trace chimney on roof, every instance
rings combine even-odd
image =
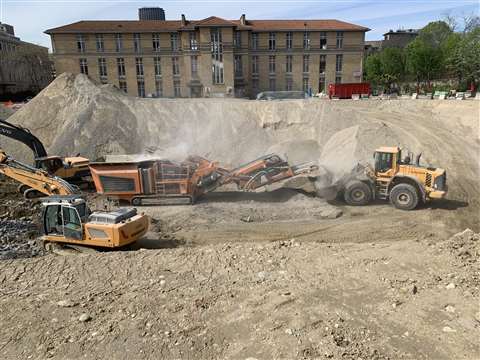
[[[246,25],[246,15],[244,14],[242,14],[240,18],[240,24],[244,26]]]
[[[181,24],[182,26],[186,26],[187,22],[186,23],[186,18],[184,14],[181,14]]]

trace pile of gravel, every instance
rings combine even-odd
[[[37,225],[33,222],[28,220],[0,220],[0,259],[6,259],[30,257],[41,255],[44,253],[40,242],[38,238],[39,233]]]

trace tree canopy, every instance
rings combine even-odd
[[[414,80],[418,83],[425,83],[429,88],[431,80],[451,78],[456,78],[460,83],[465,82],[478,84],[480,80],[480,18],[475,15],[464,17],[463,31],[455,31],[457,24],[451,19],[444,21],[433,21],[420,30],[418,36],[403,49],[399,48],[385,48],[381,51],[368,56],[365,63],[365,78],[374,84],[389,87],[395,83]]]

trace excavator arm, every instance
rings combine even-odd
[[[0,149],[0,173],[21,183],[29,188],[48,196],[55,195],[64,195],[79,194],[79,189],[75,186],[70,184],[66,181],[58,177],[50,175],[43,170],[35,168],[17,161],[7,155],[4,151]],[[25,193],[26,198],[30,197]],[[27,190],[31,194],[32,190]]]
[[[35,159],[47,157],[47,152],[44,146],[40,140],[27,129],[10,123],[4,120],[0,120],[0,134],[10,138],[21,142],[27,146],[31,149],[34,155]]]

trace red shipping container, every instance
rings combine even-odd
[[[335,97],[342,99],[348,99],[352,98],[352,94],[370,94],[370,83],[342,83],[340,84],[329,84],[328,88],[329,94],[329,98]]]

